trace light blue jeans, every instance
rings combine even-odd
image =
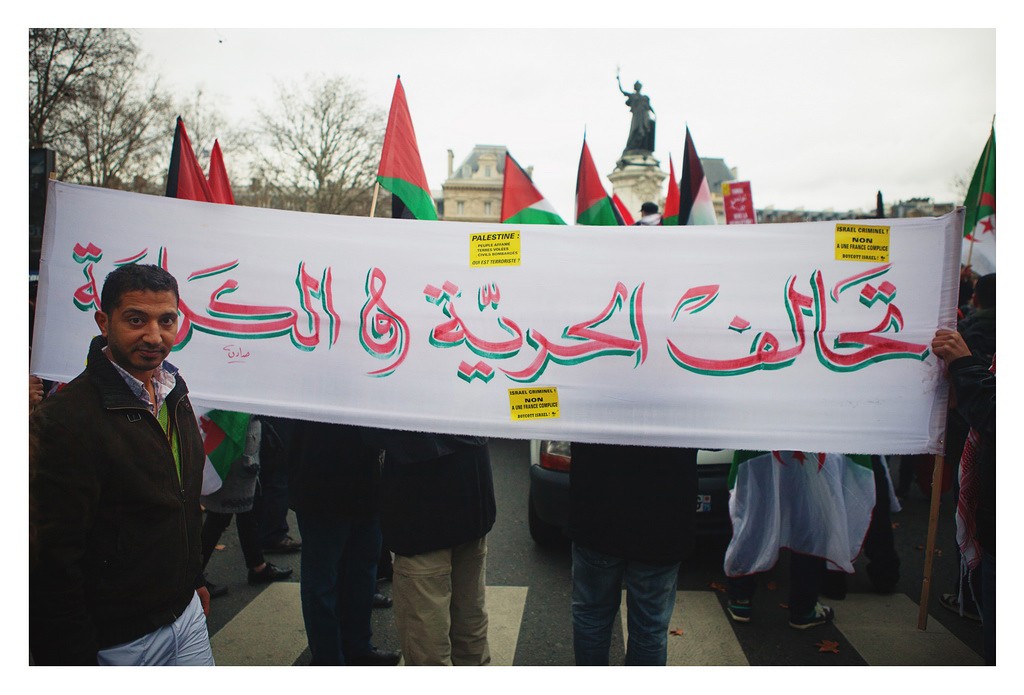
[[[192,601],[177,620],[133,641],[100,650],[97,655],[97,663],[102,666],[215,666],[210,643],[206,619],[199,596],[194,593]]]
[[[573,584],[572,602],[573,642],[576,664],[582,666],[608,665],[612,629],[620,606],[622,588],[625,583],[628,614],[625,665],[666,665],[668,628],[675,602],[679,563],[668,565],[653,565],[622,559],[585,548],[573,543]]]

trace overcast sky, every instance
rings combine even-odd
[[[206,102],[233,124],[251,120],[257,104],[272,104],[276,82],[292,85],[306,76],[343,75],[351,78],[385,112],[389,107],[396,75],[402,75],[428,181],[438,191],[447,174],[447,150],[454,150],[456,167],[476,144],[506,145],[522,166],[534,166],[535,184],[567,221],[574,217],[574,186],[584,131],[601,175],[610,174],[625,145],[631,116],[615,81],[617,69],[627,90],[639,79],[657,115],[656,155],[667,172],[670,153],[679,168],[687,124],[701,157],[719,157],[751,183],[756,207],[873,209],[878,189],[887,203],[918,196],[961,203],[953,179],[970,175],[984,145],[995,111],[996,81],[995,29],[728,29],[621,30],[617,29],[311,29],[136,29],[137,39],[166,86],[184,99],[202,85]],[[231,143],[222,139],[226,161],[231,168]]]

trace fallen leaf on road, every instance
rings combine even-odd
[[[789,607],[787,603],[779,603],[779,607],[783,609],[788,609]]]
[[[682,636],[683,634],[683,630],[681,629],[674,629],[669,631],[670,635]]]
[[[769,591],[773,591],[777,590],[778,587],[777,582],[773,581],[769,581],[766,586]]]
[[[714,581],[709,583],[709,587],[719,592],[726,593],[727,589],[724,583]]]
[[[900,527],[900,523],[898,522],[893,522],[892,525],[892,529],[897,529]]]
[[[215,546],[215,550],[223,550],[227,547],[223,544],[218,544]]]
[[[826,652],[838,654],[839,652],[839,643],[831,640],[822,640],[814,645],[819,648],[819,652]]]

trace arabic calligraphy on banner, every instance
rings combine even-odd
[[[954,323],[960,217],[886,221],[886,263],[845,262],[836,251],[839,223],[667,228],[532,227],[340,217],[213,205],[53,183],[47,216],[32,370],[47,378],[70,379],[80,370],[104,276],[124,263],[156,263],[180,281],[179,328],[172,361],[182,369],[195,401],[212,407],[375,426],[513,437],[543,437],[721,448],[791,449],[861,453],[937,452],[946,397],[939,367],[928,346],[936,328]],[[481,268],[480,240],[515,240],[515,262]]]

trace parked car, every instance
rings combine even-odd
[[[564,538],[568,523],[569,489],[569,473],[571,466],[571,445],[568,441],[545,440],[532,440],[530,448],[530,484],[528,504],[528,525],[531,536],[537,544],[546,545],[557,542]],[[696,501],[696,532],[699,537],[731,536],[731,524],[728,511],[728,476],[734,452],[730,450],[700,450],[697,457],[698,471],[698,493]]]

